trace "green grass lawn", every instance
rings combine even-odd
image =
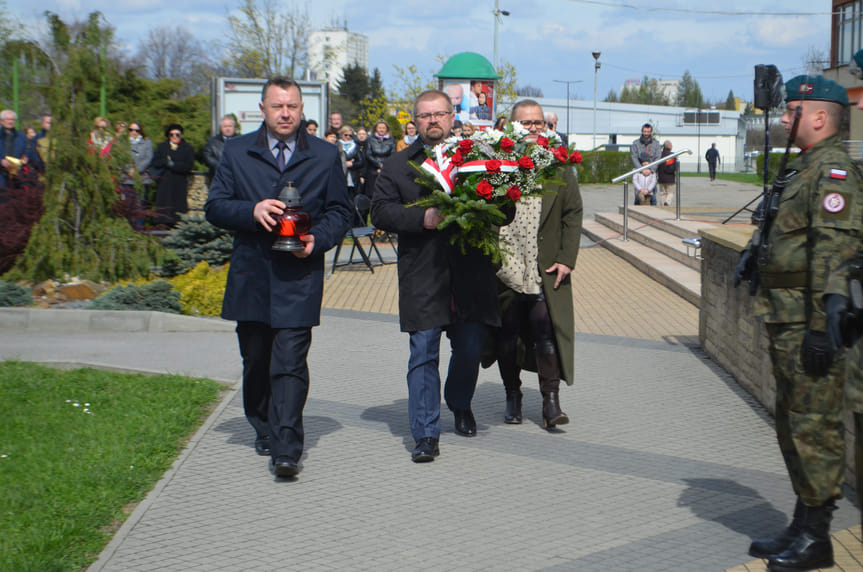
[[[92,563],[137,502],[141,501],[177,456],[182,447],[216,404],[221,386],[212,380],[187,378],[179,376],[152,376],[120,374],[90,369],[66,371],[20,362],[0,362],[0,501],[0,570],[30,571],[81,570]]]

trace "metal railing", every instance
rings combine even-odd
[[[683,154],[692,154],[691,149],[684,149],[658,159],[648,164],[634,169],[615,178],[610,182],[615,183],[624,181],[623,190],[623,240],[628,240],[628,179],[633,175],[647,168],[651,168],[664,163]],[[676,180],[676,220],[680,220],[681,205],[680,184],[680,164],[678,160],[676,164],[675,182]]]

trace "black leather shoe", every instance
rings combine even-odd
[[[426,437],[418,440],[412,455],[412,461],[416,463],[429,462],[433,461],[435,457],[439,455],[438,439]]]
[[[295,477],[299,472],[299,468],[296,462],[289,458],[284,456],[281,456],[270,460],[270,470],[278,477]]]
[[[258,435],[255,441],[255,450],[258,455],[263,456],[269,456],[271,452],[270,449],[270,437],[267,435]]]
[[[459,435],[470,437],[475,436],[477,431],[476,424],[472,411],[469,409],[464,410],[453,410],[455,421],[455,430]]]

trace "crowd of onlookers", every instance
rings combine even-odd
[[[155,145],[139,121],[118,121],[112,124],[106,117],[95,117],[87,142],[88,150],[100,157],[123,157],[127,164],[121,167],[117,189],[131,223],[138,229],[148,226],[171,227],[179,221],[181,214],[188,211],[188,177],[195,165],[195,150],[183,137],[183,127],[173,122],[164,128],[164,140]],[[403,137],[397,140],[392,135],[390,125],[382,119],[376,121],[370,130],[345,124],[340,112],[329,114],[327,126],[323,129],[313,118],[304,122],[307,133],[324,139],[340,148],[343,169],[351,195],[363,194],[370,197],[383,162],[392,154],[409,146],[417,140],[417,124],[410,120],[403,127]],[[18,118],[14,111],[4,110],[0,115],[0,189],[6,190],[25,174],[36,175],[43,173],[49,158],[52,116],[48,114],[41,116],[41,131],[29,126],[22,132],[16,128]],[[234,117],[229,115],[220,119],[219,132],[206,142],[201,158],[208,169],[207,184],[211,181],[226,141],[238,135],[238,127]],[[469,137],[477,130],[471,123],[455,121],[453,132],[456,136]]]

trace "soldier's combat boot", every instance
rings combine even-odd
[[[543,398],[542,413],[543,427],[550,428],[558,425],[567,424],[569,420],[568,416],[561,410],[559,401],[560,370],[557,353],[536,353],[536,359],[541,393]]]
[[[500,373],[506,392],[505,424],[522,424],[522,393],[520,390],[521,383],[519,375],[520,369],[517,364],[514,352],[504,355],[502,351],[498,358],[498,364]]]
[[[805,506],[798,496],[795,507],[792,520],[788,527],[776,538],[768,539],[756,539],[750,545],[748,554],[756,558],[769,558],[786,550],[801,533],[801,520]]]
[[[832,514],[836,507],[834,501],[830,501],[819,507],[805,507],[800,525],[801,533],[785,551],[771,557],[768,561],[768,569],[777,572],[791,572],[812,570],[831,567],[834,563],[832,544],[830,536],[830,523],[832,519]]]

